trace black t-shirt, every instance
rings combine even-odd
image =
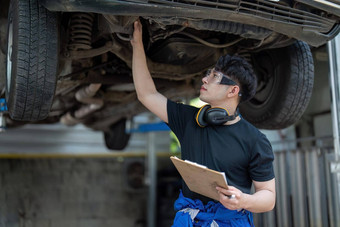
[[[218,171],[225,172],[228,184],[236,187],[245,193],[250,193],[252,180],[259,181],[267,181],[274,178],[274,173],[272,164],[274,157],[271,145],[265,135],[243,118],[235,124],[216,126],[208,126],[202,129],[196,122],[195,117],[199,109],[195,107],[178,103],[168,100],[167,104],[168,124],[179,140],[181,145],[181,158],[184,160],[189,160],[206,166],[211,169]],[[183,181],[183,192],[184,196],[194,199],[199,199],[206,203],[211,199],[190,191]]]

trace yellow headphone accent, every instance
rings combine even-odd
[[[236,110],[234,115],[229,115],[229,111],[228,110],[224,108],[218,107],[211,108],[211,106],[209,105],[205,105],[201,107],[197,113],[195,118],[198,125],[203,128],[207,126],[208,125],[222,125],[229,121],[234,120],[239,114],[238,109]]]

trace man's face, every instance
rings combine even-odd
[[[212,104],[216,103],[216,105],[221,102],[225,102],[227,99],[229,90],[236,86],[238,87],[237,83],[222,73],[215,70],[215,69],[212,69],[208,70],[206,75],[202,78],[203,85],[201,86],[200,93],[200,99],[205,102]]]

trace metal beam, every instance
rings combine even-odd
[[[331,108],[333,127],[334,149],[335,157],[335,161],[331,162],[331,172],[333,172],[337,181],[338,194],[334,196],[337,197],[338,203],[336,203],[336,207],[339,208],[340,199],[340,140],[339,142],[340,137],[339,133],[340,129],[340,119],[339,117],[340,105],[340,56],[338,55],[338,51],[340,47],[340,37],[339,35],[334,39],[328,42],[327,47],[328,45],[329,61],[329,66],[330,70],[329,77],[331,89],[331,98],[332,103]]]
[[[155,132],[149,132],[148,135],[148,159],[147,157],[148,165],[148,171],[147,169],[148,175],[148,180],[149,188],[148,192],[147,215],[147,226],[150,227],[155,227],[156,225],[156,210],[157,188],[157,160],[155,146]]]
[[[329,76],[331,92],[331,110],[333,126],[333,133],[335,156],[335,162],[331,162],[331,168],[332,172],[340,172],[340,134],[339,136],[340,128],[340,117],[339,119],[340,106],[340,58],[338,50],[340,49],[340,37],[339,35],[332,40],[328,42],[329,64]]]

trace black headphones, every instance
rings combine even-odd
[[[209,125],[221,125],[229,121],[231,121],[235,119],[239,114],[238,110],[237,108],[234,115],[229,115],[229,113],[226,109],[218,107],[211,108],[211,106],[209,105],[205,105],[201,107],[196,115],[196,120],[197,124],[201,127],[205,127]]]

